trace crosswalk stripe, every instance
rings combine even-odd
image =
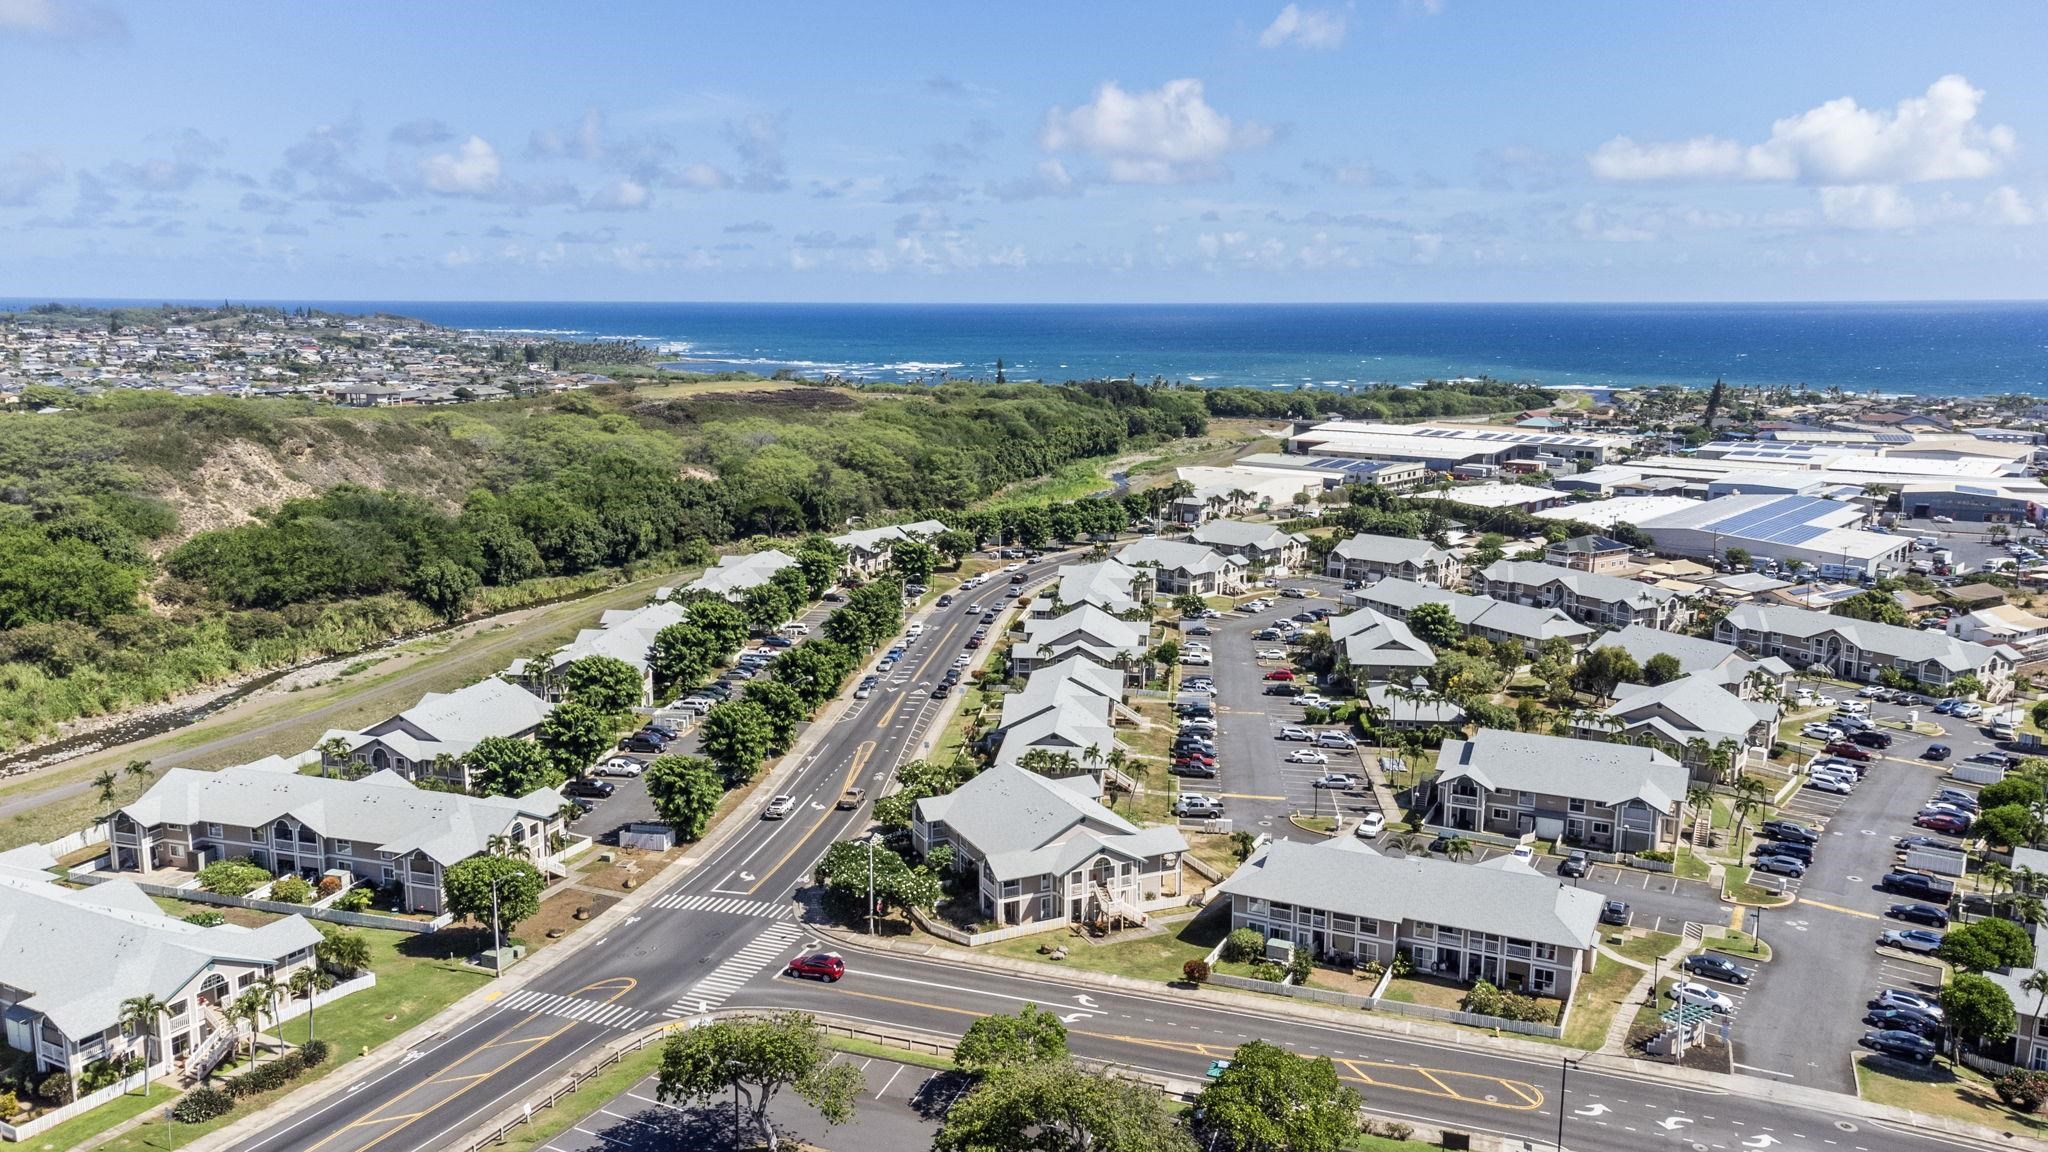
[[[610,1028],[628,1029],[650,1013],[645,1010],[637,1010],[623,1004],[602,1002],[555,994],[548,994],[529,989],[524,989],[505,997],[500,1006],[504,1010],[530,1011]]]
[[[665,1017],[675,1018],[721,1003],[745,984],[782,951],[795,942],[801,931],[797,926],[785,922],[775,924],[723,961],[696,983],[686,994],[661,1014]]]

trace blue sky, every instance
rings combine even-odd
[[[1982,299],[2048,296],[2048,87],[2039,80],[2048,5],[1509,3],[1451,0],[1230,4],[165,4],[0,0],[0,295],[206,298],[1030,301]]]

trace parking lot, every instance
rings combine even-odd
[[[1880,931],[1911,926],[1884,917],[1891,904],[1915,901],[1880,889],[1882,875],[1898,866],[1900,837],[1922,833],[1912,825],[1915,814],[1945,781],[1946,766],[1994,745],[1974,723],[1880,702],[1870,709],[1894,743],[1870,761],[1863,781],[1846,797],[1802,787],[1776,814],[1822,830],[1810,871],[1784,886],[1799,902],[1762,913],[1762,933],[1776,954],[1745,994],[1746,1011],[1773,1019],[1799,1019],[1801,1028],[1735,1030],[1737,1071],[1838,1091],[1854,1091],[1853,1063],[1866,1002],[1883,988],[1928,992],[1939,986],[1939,969],[1904,952],[1876,946]],[[1943,726],[1943,736],[1920,735],[1881,723],[1904,718],[1909,711]],[[1920,758],[1933,742],[1950,745],[1953,757],[1939,764]],[[1753,928],[1757,922],[1753,913],[1743,926]],[[1822,690],[1842,697],[1839,686]]]
[[[1315,787],[1316,779],[1331,773],[1346,773],[1367,780],[1366,751],[1357,748],[1317,747],[1310,741],[1280,739],[1284,729],[1292,727],[1315,733],[1343,731],[1339,725],[1308,726],[1303,708],[1293,697],[1267,694],[1269,672],[1292,666],[1287,659],[1257,658],[1258,651],[1287,650],[1282,640],[1252,640],[1253,633],[1272,627],[1309,627],[1291,616],[1315,608],[1338,611],[1333,582],[1316,578],[1281,579],[1280,586],[1315,590],[1319,595],[1307,598],[1283,597],[1277,589],[1263,591],[1273,602],[1269,608],[1251,613],[1229,611],[1202,623],[1211,634],[1182,636],[1208,644],[1214,656],[1210,665],[1183,667],[1183,677],[1210,676],[1214,684],[1213,703],[1218,730],[1215,742],[1218,774],[1215,778],[1184,778],[1183,790],[1222,796],[1236,826],[1279,836],[1310,837],[1287,819],[1291,813],[1330,815],[1334,807],[1348,827],[1376,807],[1370,787],[1342,791]],[[1303,750],[1319,753],[1325,761],[1317,764]],[[1312,691],[1304,678],[1290,682]]]

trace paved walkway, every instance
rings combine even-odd
[[[1700,939],[1689,931],[1682,935],[1680,944],[1663,955],[1657,965],[1646,965],[1628,958],[1599,945],[1598,950],[1602,956],[1641,971],[1642,976],[1623,1000],[1610,1023],[1606,1036],[1599,1050],[1604,1053],[1625,1054],[1627,1036],[1635,1015],[1629,1008],[1655,994],[1654,983],[1659,971],[1674,971],[1683,958],[1697,947]]]

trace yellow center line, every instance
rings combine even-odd
[[[769,867],[763,871],[755,882],[744,890],[750,896],[772,879],[782,866],[814,836],[832,816],[834,809],[828,809],[795,844],[788,849]],[[872,740],[861,743],[851,760],[847,774],[842,783],[842,791],[851,787],[876,749],[876,743]]]
[[[385,1131],[349,1151],[363,1152],[464,1095],[468,1091],[576,1026],[577,1021],[567,1021],[561,1028],[516,1045],[523,1049],[483,1073],[449,1076],[445,1073],[419,1082],[380,1107],[378,1113],[346,1125],[310,1146],[306,1152],[313,1152],[353,1129],[390,1124]],[[417,1112],[381,1114],[422,1089],[434,1084],[451,1084],[462,1081],[462,1086],[439,1101]],[[609,987],[617,989],[601,1002],[610,1004],[637,987],[637,980],[629,977],[616,977],[593,982],[575,990],[571,997]],[[540,1018],[544,1014],[534,1011],[496,1035],[492,1043],[476,1046],[453,1063],[457,1065],[490,1047],[499,1046],[498,1040]]]

